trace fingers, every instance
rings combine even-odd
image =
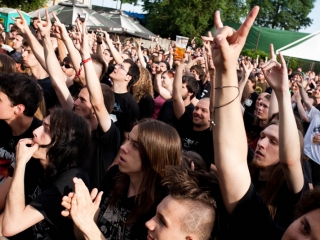
[[[255,6],[251,11],[246,19],[240,27],[237,32],[239,36],[240,36],[242,41],[244,42],[247,37],[248,34],[257,16],[259,11],[259,7],[257,6]]]
[[[46,10],[46,21],[48,25],[51,25],[51,23],[48,10]],[[40,12],[39,15],[40,17]]]
[[[98,208],[99,206],[102,198],[103,192],[104,191],[100,191],[98,195],[97,196],[94,201],[94,206],[95,204]]]
[[[98,193],[98,189],[96,188],[95,188],[91,191],[90,196],[93,201],[96,197]]]
[[[276,56],[274,52],[274,48],[273,44],[270,44],[269,48],[270,54],[270,56],[272,60],[276,60]]]
[[[280,61],[282,68],[286,68],[286,63],[284,58],[281,53],[280,51],[279,54]]]
[[[223,26],[220,16],[220,12],[219,10],[215,12],[214,19],[215,26],[218,30],[218,28],[222,28]]]

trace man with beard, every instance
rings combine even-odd
[[[209,170],[214,158],[213,147],[212,133],[210,129],[210,121],[209,123],[210,115],[209,107],[210,105],[210,98],[205,98],[201,99],[197,104],[194,109],[192,115],[188,114],[185,108],[183,100],[184,93],[181,93],[182,83],[182,74],[184,66],[183,62],[176,62],[177,66],[176,68],[176,72],[173,84],[173,91],[172,95],[174,111],[175,116],[178,121],[176,128],[181,138],[182,144],[184,149],[194,151],[198,153],[202,157],[206,164],[208,170]]]

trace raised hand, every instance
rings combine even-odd
[[[55,14],[56,13],[52,12],[52,15],[55,21],[54,25],[53,34],[58,38],[59,38],[64,41],[68,39],[69,37],[69,35],[66,29],[64,24],[61,23],[59,19]]]
[[[15,24],[20,30],[23,34],[26,34],[27,31],[30,31],[29,28],[28,24],[22,13],[18,10],[17,11],[20,17],[20,19],[18,18],[19,19],[11,17]]]
[[[283,91],[288,91],[289,87],[287,71],[287,69],[285,61],[281,53],[279,53],[280,61],[280,63],[277,62],[275,55],[273,51],[273,46],[271,43],[270,49],[270,53],[271,59],[262,66],[262,70],[267,81],[271,88],[276,91],[280,91],[285,92]]]
[[[214,16],[216,29],[215,35],[213,41],[214,41],[213,48],[213,56],[214,64],[217,68],[226,69],[230,69],[234,68],[234,65],[237,60],[244,45],[250,29],[259,11],[259,7],[257,6],[252,9],[250,13],[246,19],[237,31],[229,27],[223,26],[220,17],[220,13],[221,12],[217,11]]]
[[[90,231],[90,225],[94,224],[94,217],[99,208],[103,192],[98,193],[97,189],[92,191],[94,192],[90,196],[88,189],[82,180],[77,178],[73,179],[75,186],[75,193],[72,198],[71,205],[70,214],[75,224],[81,231],[85,233]]]
[[[244,61],[241,61],[242,71],[242,77],[243,77],[247,79],[249,78],[251,71],[252,73],[253,67],[253,66],[251,62],[249,60],[247,66]]]
[[[50,37],[51,28],[52,26],[49,15],[48,10],[46,10],[46,21],[42,21],[40,15],[40,11],[38,14],[38,21],[37,25],[40,31],[41,37],[46,37],[44,36]]]

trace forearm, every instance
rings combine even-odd
[[[184,102],[183,101],[181,92],[182,86],[182,77],[183,65],[179,65],[178,67],[177,65],[175,76],[174,75],[173,88],[172,97],[173,101],[174,113],[177,119],[180,119],[183,114],[184,114],[185,110]]]
[[[274,91],[272,91],[271,96],[270,102],[269,104],[268,119],[269,120],[271,119],[272,115],[278,112],[279,112],[278,101]],[[289,91],[288,92],[289,94]]]
[[[147,65],[144,58],[143,54],[141,50],[141,47],[138,47],[137,53],[138,51],[138,57],[141,64],[144,68],[146,68],[146,64]]]
[[[242,77],[242,78],[239,82],[238,87],[239,85],[239,93],[240,91],[239,95],[240,99],[241,99],[243,92],[244,89],[246,84],[247,84],[247,82],[248,78],[244,77]]]
[[[123,62],[123,60],[120,53],[121,50],[120,50],[121,46],[119,47],[119,52],[115,47],[113,44],[111,39],[107,39],[106,42],[109,48],[114,60],[115,60],[117,64],[119,64]]]
[[[41,65],[43,69],[47,71],[47,66],[45,61],[43,47],[35,37],[29,29],[27,30],[26,31],[26,35],[25,33],[28,43],[29,43],[33,53],[38,61]]]
[[[305,111],[301,102],[301,99],[300,99],[296,101],[297,105],[298,112],[300,117],[302,121],[307,122],[309,122],[310,121],[308,117],[307,116],[306,111]]]
[[[73,100],[71,95],[66,85],[65,81],[66,77],[62,70],[58,61],[55,55],[54,50],[52,46],[51,41],[49,36],[44,36],[43,39],[45,58],[46,62],[51,63],[49,64],[48,65],[48,73],[50,77],[53,86],[57,95],[59,101],[62,107],[67,109],[72,110],[73,106]]]
[[[14,228],[17,223],[19,223],[22,214],[26,206],[25,203],[24,181],[25,169],[26,165],[24,164],[17,164],[14,171],[13,177],[7,198],[4,212],[3,225],[3,229],[7,230],[8,232],[7,228],[11,229]]]
[[[312,107],[312,105],[306,92],[305,89],[304,89],[300,87],[299,89],[301,97],[306,106],[308,111],[310,111]]]
[[[85,239],[88,240],[105,240],[105,238],[99,229],[96,224],[92,224],[91,228],[90,226],[90,231],[89,231],[85,233],[84,234]]]
[[[284,169],[285,177],[287,181],[288,188],[294,193],[300,192],[304,184],[304,180],[301,165],[301,155],[300,146],[299,135],[291,105],[290,93],[286,91],[284,92],[277,92],[276,95],[278,100],[279,108],[279,158],[280,162]]]
[[[76,49],[71,39],[71,38],[68,37],[64,42],[65,45],[67,49],[71,59],[71,61],[76,72],[77,73],[78,73],[80,68],[81,58],[80,52]],[[84,78],[83,75],[80,79],[84,87],[86,84],[86,83]]]
[[[67,54],[66,48],[64,42],[60,39],[57,38],[58,48],[60,62],[63,62],[64,58],[68,55]]]

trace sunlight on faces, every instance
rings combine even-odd
[[[114,71],[109,75],[112,80],[115,81],[129,81],[132,77],[127,74],[129,70],[130,66],[130,64],[128,63],[121,63],[120,65],[123,67],[118,67],[117,64],[114,68]],[[130,76],[130,79],[129,78]]]
[[[204,127],[208,128],[210,125],[209,120],[210,116],[209,107],[210,103],[209,101],[205,99],[201,99],[195,107],[193,113],[193,124],[198,127]]]
[[[268,99],[264,98],[260,101],[260,103],[257,109],[257,118],[261,120],[267,120],[268,118],[269,107],[270,101]]]
[[[39,63],[32,51],[30,47],[26,47],[23,51],[22,53],[23,63],[24,61],[24,66],[29,67],[33,67],[39,64]]]
[[[173,78],[170,78],[168,74],[169,73],[165,73],[161,75],[162,85],[164,88],[169,89],[170,85],[171,87],[173,83]]]
[[[320,208],[313,210],[303,215],[299,218],[294,221],[287,229],[284,234],[282,238],[282,240],[302,240],[300,239],[309,240],[319,240],[320,238]]]
[[[94,117],[94,111],[91,104],[90,99],[89,93],[87,88],[83,88],[78,95],[78,97],[74,102],[74,112],[78,115],[84,117],[85,119],[89,119]]]
[[[14,117],[15,109],[15,105],[14,107],[6,94],[0,91],[0,119],[3,120],[9,120],[13,118]]]
[[[121,172],[126,174],[130,176],[137,174],[141,174],[142,172],[142,163],[139,151],[138,136],[139,134],[138,129],[138,125],[135,125],[129,134],[124,144],[120,147],[119,164],[119,169]]]
[[[182,201],[177,200],[173,198],[173,197],[169,195],[163,199],[157,208],[156,215],[145,224],[148,229],[148,240],[155,239],[159,240],[176,239],[186,239],[187,235],[184,231],[180,230],[184,220],[184,216],[186,216],[189,211],[188,205],[183,204]]]
[[[50,115],[43,120],[43,122],[42,126],[39,127],[33,131],[33,142],[41,146],[42,145],[46,145],[50,144],[51,140],[50,127]],[[46,159],[47,156],[46,155],[48,151],[48,148],[44,148],[40,147],[39,148],[33,155],[34,158],[42,159]]]
[[[272,124],[266,128],[260,133],[260,137],[258,142],[257,145],[254,157],[252,164],[258,167],[262,168],[275,165],[279,163],[279,126],[275,124]]]

